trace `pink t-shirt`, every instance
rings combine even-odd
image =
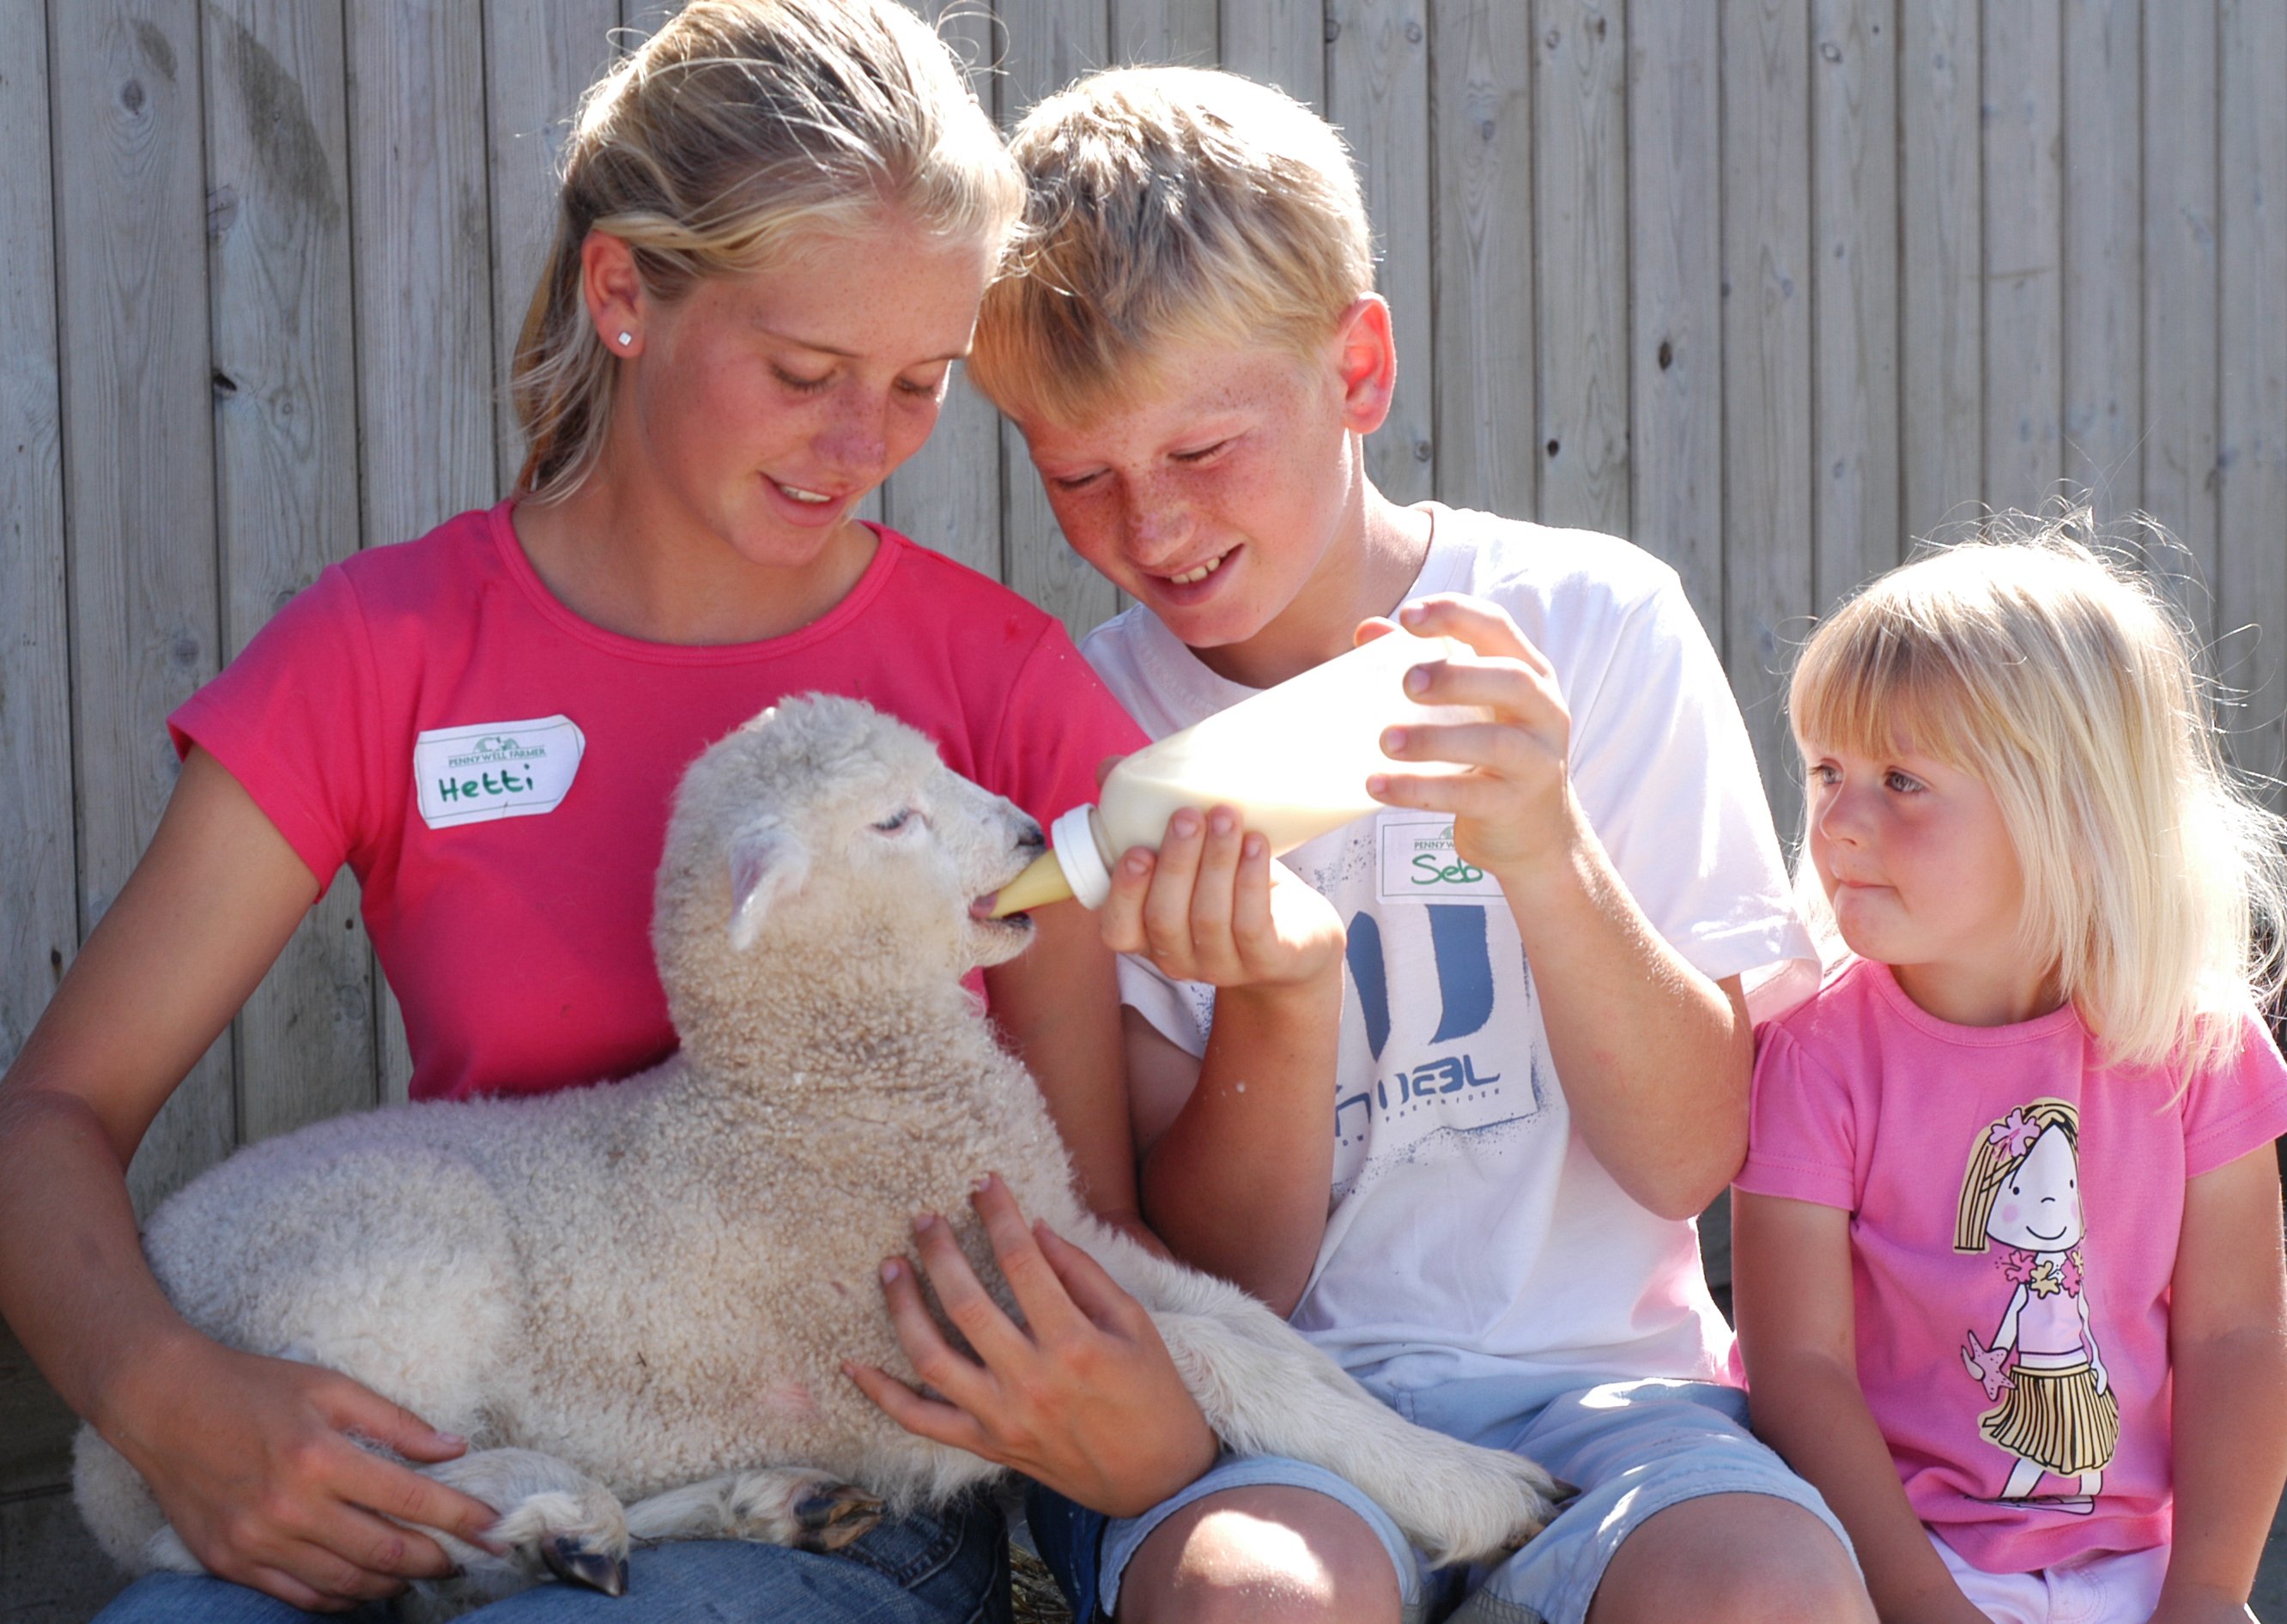
[[[2195,1079],[2180,1097],[2161,1072],[2104,1066],[2090,1032],[2069,1006],[2023,1024],[1977,1029],[1943,1022],[1914,1005],[1884,965],[1851,961],[1814,998],[1760,1032],[1749,1155],[1737,1187],[1849,1211],[1858,1379],[1918,1516],[1967,1561],[1990,1573],[2033,1572],[2090,1553],[2143,1549],[2169,1541],[2172,1500],[2167,1301],[2188,1179],[2215,1170],[2287,1131],[2287,1067],[2252,1011],[2235,1063]]]
[[[781,697],[816,690],[860,697],[933,737],[946,763],[1045,821],[1095,792],[1095,764],[1144,741],[1052,619],[999,585],[886,529],[872,563],[842,603],[803,630],[760,643],[706,647],[654,644],[609,633],[577,617],[548,592],[526,559],[503,505],[457,516],[418,540],[366,551],[332,567],[274,617],[233,664],[170,718],[178,753],[203,746],[242,784],[323,885],[346,862],[362,886],[361,913],[405,1013],[416,1099],[540,1091],[635,1073],[663,1059],[676,1045],[648,942],[653,886],[672,793],[683,770],[707,745]]]

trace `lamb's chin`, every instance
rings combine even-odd
[[[1001,918],[972,918],[969,931],[971,956],[977,967],[988,967],[1009,961],[1022,953],[1031,943],[1035,926],[1028,914],[1017,914]]]

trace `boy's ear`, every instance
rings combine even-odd
[[[1379,295],[1369,293],[1360,296],[1337,321],[1337,363],[1343,387],[1345,427],[1363,436],[1381,429],[1391,410],[1397,369],[1390,309]]]

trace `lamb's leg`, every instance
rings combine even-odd
[[[724,1475],[664,1492],[637,1503],[628,1511],[628,1525],[634,1537],[646,1541],[732,1538],[820,1552],[837,1551],[879,1524],[883,1502],[865,1491],[818,1470],[799,1467],[774,1467]]]
[[[1081,1242],[1147,1308],[1207,1420],[1226,1444],[1238,1452],[1282,1455],[1326,1467],[1352,1482],[1380,1504],[1435,1564],[1486,1559],[1522,1544],[1546,1523],[1557,1489],[1550,1476],[1522,1455],[1470,1446],[1403,1420],[1258,1302],[1227,1283],[1153,1256],[1124,1236],[1097,1226]]]

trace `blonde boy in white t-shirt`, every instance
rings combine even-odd
[[[1083,1604],[1123,1619],[1426,1617],[1468,1594],[1463,1616],[1503,1620],[1872,1619],[1843,1538],[1815,1494],[1745,1433],[1727,1331],[1702,1284],[1691,1219],[1726,1184],[1744,1154],[1751,1040],[1741,977],[1805,953],[1737,707],[1672,571],[1619,540],[1383,498],[1365,475],[1362,441],[1388,414],[1396,361],[1354,171],[1332,128],[1278,92],[1224,75],[1157,68],[1094,75],[1033,111],[1014,141],[1032,188],[1033,257],[987,297],[971,374],[1020,427],[1068,542],[1138,602],[1086,642],[1089,659],[1151,733],[1168,732],[1341,652],[1371,616],[1462,640],[1477,656],[1418,671],[1424,699],[1491,706],[1493,721],[1385,738],[1391,769],[1371,787],[1390,808],[1272,863],[1231,816],[1179,817],[1159,855],[1123,859],[1105,929],[1131,958],[1122,978],[1146,1211],[1175,1251],[1257,1292],[1384,1399],[1427,1425],[1532,1455],[1582,1494],[1545,1533],[1490,1576],[1426,1573],[1381,1512],[1349,1485],[1293,1462],[1230,1458],[1143,1516],[1109,1522],[1064,1502],[1038,1506],[1033,1526]],[[1425,900],[1413,854],[1451,851]],[[1408,772],[1426,760],[1473,767],[1460,781]]]

